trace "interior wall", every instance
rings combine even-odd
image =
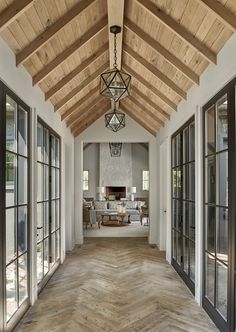
[[[162,214],[160,210],[160,227],[159,232],[161,237],[166,237],[166,257],[169,262],[171,261],[171,176],[171,135],[187,121],[191,117],[195,114],[195,149],[196,171],[195,175],[196,179],[195,193],[196,201],[196,213],[195,217],[196,221],[196,284],[195,292],[196,300],[201,304],[202,276],[202,257],[203,215],[202,194],[203,186],[202,181],[203,177],[202,162],[203,164],[202,149],[202,107],[236,75],[236,35],[234,34],[219,53],[217,57],[217,65],[210,65],[201,77],[200,86],[193,87],[188,93],[188,100],[181,102],[178,108],[178,112],[172,114],[171,118],[161,130],[158,136],[158,141],[160,145],[166,142],[167,165],[168,175],[163,182],[162,178],[162,186],[165,185],[167,189],[167,210],[166,219],[162,217]],[[159,187],[159,195],[163,197],[163,193],[161,187]],[[162,229],[166,229],[166,235],[162,233]],[[158,175],[160,182],[161,178],[160,171]],[[162,223],[166,223],[165,227],[162,227]]]
[[[50,102],[45,102],[44,95],[40,89],[36,86],[32,87],[32,79],[23,67],[17,68],[15,62],[15,55],[5,43],[0,38],[0,52],[1,56],[0,67],[0,79],[20,98],[31,108],[30,118],[31,128],[31,204],[31,224],[32,234],[31,232],[32,244],[30,250],[32,259],[31,262],[31,286],[30,295],[32,304],[37,297],[36,261],[36,248],[35,243],[37,231],[37,215],[36,211],[37,185],[37,152],[36,148],[37,140],[37,118],[38,116],[50,126],[61,138],[61,209],[62,235],[61,256],[63,261],[65,257],[65,252],[72,249],[75,241],[74,236],[74,138],[61,120],[59,115],[55,112]]]
[[[83,170],[85,170],[89,171],[89,186],[88,190],[84,191],[83,194],[84,197],[92,197],[96,200],[96,189],[99,185],[99,145],[98,143],[94,143],[89,145],[85,148],[83,152],[84,156],[83,161]]]
[[[148,161],[150,173],[149,207],[150,215],[150,226],[149,243],[158,244],[158,236],[157,232],[159,219],[158,210],[159,212],[159,201],[157,197],[157,193],[158,181],[157,177],[158,161],[158,148],[157,139],[126,115],[126,127],[117,133],[114,133],[105,128],[104,121],[104,117],[102,117],[75,139],[75,199],[78,205],[75,205],[75,217],[76,239],[76,243],[80,244],[83,243],[82,207],[82,198],[83,194],[82,189],[83,153],[83,143],[88,143],[99,142],[104,143],[113,142],[134,143],[138,143],[142,142],[149,143],[149,159]]]
[[[132,144],[132,186],[136,187],[136,192],[135,197],[148,197],[148,191],[144,191],[142,188],[142,171],[147,170],[149,169],[148,160],[148,146],[147,146],[140,144]]]

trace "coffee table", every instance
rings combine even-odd
[[[101,224],[104,225],[104,217],[109,217],[109,220],[114,220],[110,218],[115,217],[117,217],[117,220],[118,224],[122,224],[124,223],[124,219],[127,215],[128,219],[128,223],[130,224],[131,223],[130,220],[130,214],[126,212],[127,213],[111,212],[103,212],[101,215],[101,222],[102,220]]]

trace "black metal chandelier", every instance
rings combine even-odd
[[[109,143],[109,145],[111,157],[120,157],[121,155],[122,143]]]
[[[125,72],[121,71],[117,68],[117,46],[116,42],[117,38],[117,34],[121,32],[121,27],[119,26],[114,26],[110,27],[110,32],[114,34],[114,64],[113,66],[114,68],[101,74],[101,81],[100,79],[101,87],[100,94],[107,98],[112,100],[115,102],[127,96],[128,96],[128,89],[131,78],[131,76]]]
[[[105,125],[106,127],[114,132],[116,132],[125,127],[125,114],[116,110],[116,104],[114,104],[114,107],[113,112],[112,112],[105,114]]]

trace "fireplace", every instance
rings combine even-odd
[[[120,200],[121,198],[125,198],[126,196],[126,187],[122,186],[107,186],[106,189],[106,195],[107,197],[112,196],[116,197],[115,198],[115,200]]]

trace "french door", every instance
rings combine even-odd
[[[42,120],[38,119],[37,132],[37,158],[38,180],[37,211],[37,279],[40,290],[59,263],[60,255],[60,232],[61,228],[60,223],[60,139]]]
[[[29,121],[30,111],[29,107],[25,104],[0,81],[0,97],[1,101],[0,124],[0,158],[1,162],[0,175],[0,190],[1,194],[0,199],[0,225],[1,229],[0,234],[1,249],[0,268],[0,330],[11,330],[29,306],[29,238],[30,230],[29,207],[29,158],[30,154],[29,143]]]
[[[236,172],[235,119],[235,94],[236,78],[205,105],[203,109],[204,115],[204,242],[203,305],[205,309],[217,325],[221,331],[235,331],[235,249],[236,235],[235,231],[236,215]]]
[[[194,118],[192,118],[172,136],[172,264],[183,279],[192,292],[194,293],[195,289],[195,205],[195,131]]]

